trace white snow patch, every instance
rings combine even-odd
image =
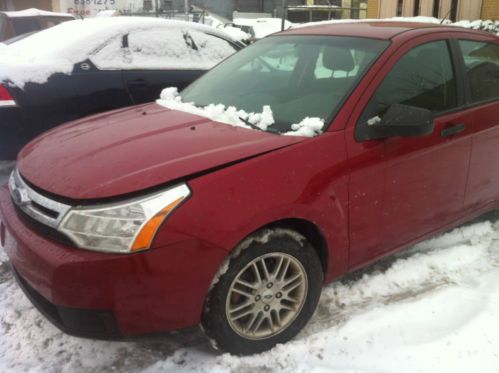
[[[378,116],[374,116],[376,117],[371,117],[373,118],[368,119],[367,124],[371,126],[371,125],[375,125],[379,123],[381,123],[382,119]]]
[[[74,16],[70,14],[66,13],[51,12],[34,8],[28,8],[30,9],[26,9],[18,11],[13,11],[1,12],[11,18],[26,17],[48,16],[55,17],[66,17],[74,20]]]
[[[176,87],[170,87],[164,89],[156,102],[160,105],[173,110],[177,110],[189,113],[210,119],[217,122],[244,128],[253,129],[243,121],[247,121],[264,131],[274,124],[274,120],[272,111],[270,105],[264,105],[261,113],[248,113],[242,110],[239,110],[233,106],[226,107],[224,104],[211,104],[204,107],[198,107],[191,103],[183,102]],[[292,131],[282,134],[288,136],[297,136],[312,137],[320,134],[325,122],[318,118],[305,118],[302,122],[292,125]]]
[[[120,14],[119,10],[113,9],[109,9],[107,10],[103,10],[98,12],[95,17],[97,18],[101,18],[110,17],[120,16]]]
[[[250,26],[253,30],[255,39],[261,39],[271,34],[276,33],[282,31],[282,19],[278,18],[258,18],[254,19],[250,18],[236,18],[232,21],[235,25],[244,26]],[[284,31],[290,28],[294,25],[289,21],[285,19]]]
[[[324,120],[319,118],[313,117],[314,118],[307,117],[297,124],[294,124],[291,126],[292,130],[283,134],[289,136],[296,136],[313,137],[321,133],[324,126]]]
[[[251,35],[250,35],[243,31],[239,28],[231,26],[230,24],[226,24],[217,18],[212,16],[204,16],[204,24],[205,24],[217,29],[220,29],[231,36],[233,40],[240,41],[247,41],[251,39]]]

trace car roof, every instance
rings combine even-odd
[[[374,21],[330,21],[320,22],[302,25],[280,33],[278,34],[312,35],[353,36],[389,40],[400,34],[414,30],[425,30],[429,33],[440,31],[464,31],[481,35],[487,34],[486,33],[454,26],[443,25],[432,23],[409,22],[399,21]]]

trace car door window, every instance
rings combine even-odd
[[[471,101],[476,102],[487,101],[495,99],[499,99],[499,45],[485,42],[461,40],[459,42],[465,64],[471,92]]]
[[[360,124],[373,123],[374,119],[379,121],[390,106],[396,104],[402,104],[427,109],[437,113],[457,107],[456,82],[448,45],[444,40],[421,45],[411,50],[400,59],[386,77],[372,98],[360,120]]]
[[[185,35],[191,36],[196,48],[194,48],[207,62],[210,61],[214,65],[233,54],[237,51],[236,47],[227,41],[217,36],[194,30],[185,31]]]
[[[110,40],[106,43],[98,50],[91,54],[90,59],[97,68],[101,70],[112,70],[127,69],[130,64],[130,59],[123,47],[123,38],[121,35],[120,37],[116,37]]]
[[[234,48],[224,40],[207,35],[200,32],[175,28],[166,28],[162,29],[155,29],[136,31],[129,34],[128,41],[131,60],[130,69],[176,70],[207,70],[231,54],[235,52]]]

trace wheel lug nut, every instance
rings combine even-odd
[[[255,301],[259,301],[261,299],[260,295],[258,295],[255,297]]]
[[[267,288],[272,288],[273,284],[273,282],[272,284],[271,282],[267,284]]]
[[[268,305],[267,304],[264,308],[265,311],[269,311],[270,310],[270,306]]]
[[[282,296],[282,292],[281,294],[280,292],[276,294],[276,298],[281,298]]]

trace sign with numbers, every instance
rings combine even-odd
[[[109,10],[117,10],[123,12],[121,13],[136,12],[141,11],[143,7],[143,0],[60,0],[60,10],[74,15],[77,17],[92,17],[97,15],[100,11]]]

